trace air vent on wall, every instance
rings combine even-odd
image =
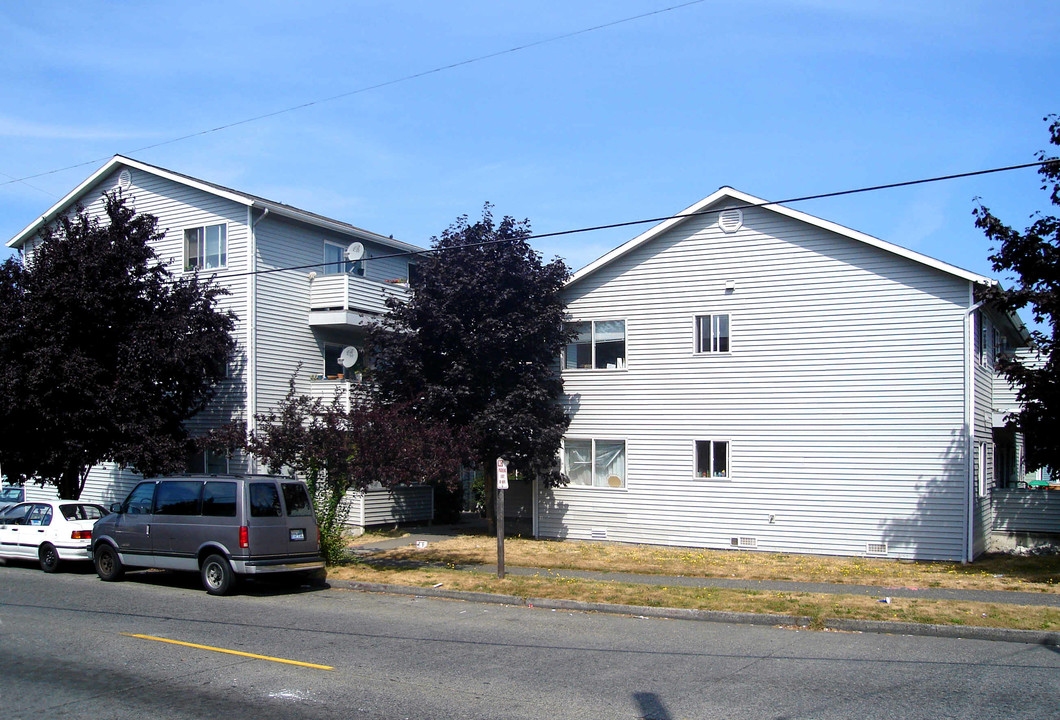
[[[590,532],[591,539],[596,540],[607,540],[607,529],[593,528]]]
[[[866,543],[866,555],[876,555],[883,556],[888,554],[888,547],[887,543],[870,543]]]
[[[131,184],[131,176],[130,172],[126,168],[120,172],[118,179],[118,186],[124,190],[129,188]]]
[[[719,214],[718,222],[721,229],[727,233],[734,233],[742,227],[743,221],[743,215],[742,210],[735,208],[731,208],[721,211]]]
[[[731,537],[730,543],[732,547],[747,548],[753,548],[757,547],[757,539],[754,537],[740,536],[742,537]]]

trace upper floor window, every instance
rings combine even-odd
[[[348,273],[364,277],[365,271],[363,259],[355,261],[348,260],[346,254],[348,246],[329,242],[325,242],[324,249],[324,275]]]
[[[200,269],[217,269],[227,267],[227,240],[226,225],[219,224],[187,229],[184,232],[185,271]]]
[[[409,262],[407,268],[407,279],[410,287],[418,287],[420,283],[421,279],[419,264],[414,262]]]
[[[730,351],[730,314],[709,314],[695,317],[695,353],[726,353]]]
[[[576,334],[575,338],[566,345],[564,352],[564,369],[618,369],[626,367],[626,351],[625,320],[613,320],[611,321],[585,321],[569,323],[566,326]]]

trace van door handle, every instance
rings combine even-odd
[[[148,524],[145,525],[146,535],[150,536],[150,525]]]

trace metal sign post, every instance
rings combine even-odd
[[[507,461],[497,457],[496,464],[497,487],[496,492],[496,516],[497,538],[497,577],[502,580],[505,576],[504,559],[504,490],[508,488]]]

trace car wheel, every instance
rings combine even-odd
[[[101,580],[106,581],[115,581],[120,579],[124,573],[124,569],[116,551],[110,544],[100,544],[94,551],[93,558],[96,571]]]
[[[53,573],[58,570],[60,562],[60,557],[55,547],[51,543],[46,543],[40,546],[38,554],[40,565],[43,571],[47,573]]]
[[[203,586],[210,595],[226,595],[233,589],[235,582],[235,576],[228,561],[224,557],[215,554],[207,557],[201,566],[201,575]]]

